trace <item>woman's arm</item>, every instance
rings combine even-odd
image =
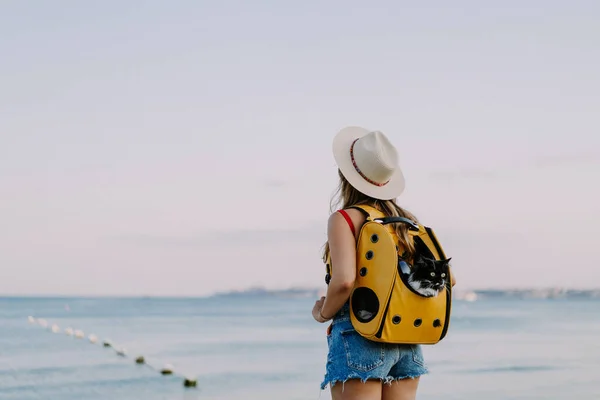
[[[349,298],[355,282],[356,276],[356,240],[344,217],[340,213],[336,212],[331,215],[328,221],[328,240],[330,252],[330,259],[332,271],[330,282],[328,286],[325,299],[317,301],[313,315],[317,312],[316,320],[320,322],[325,322],[334,316]]]

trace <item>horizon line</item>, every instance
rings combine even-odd
[[[116,299],[121,298],[134,299],[189,299],[208,298],[225,295],[250,293],[254,291],[274,292],[275,293],[297,291],[322,291],[326,290],[325,288],[313,287],[292,287],[281,289],[276,289],[261,287],[251,287],[243,289],[235,289],[224,291],[220,291],[208,294],[193,294],[189,295],[167,294],[96,294],[92,295],[76,294],[4,294],[0,293],[0,299],[72,299],[76,298],[83,299]],[[505,292],[516,291],[583,291],[600,291],[600,286],[584,288],[578,287],[554,286],[545,286],[543,287],[496,287],[464,288],[453,289],[454,292],[460,292],[502,291]]]

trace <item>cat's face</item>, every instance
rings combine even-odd
[[[419,257],[413,266],[412,276],[412,280],[420,282],[422,288],[426,289],[429,288],[439,291],[445,287],[449,278],[449,263],[451,258],[444,260],[436,260],[425,257]]]

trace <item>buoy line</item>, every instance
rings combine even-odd
[[[145,357],[141,355],[134,357],[135,364],[142,365],[160,373],[162,375],[179,376],[183,378],[183,386],[187,388],[197,388],[197,378],[192,377],[176,372],[171,364],[165,364],[162,368],[158,368],[147,363]],[[87,336],[89,343],[94,344],[98,344],[105,348],[112,348],[117,356],[124,358],[128,358],[129,357],[125,348],[116,346],[113,343],[110,339],[99,340],[98,336],[91,334]],[[60,327],[56,324],[50,325],[45,319],[39,318],[37,319],[32,316],[28,316],[28,322],[31,324],[36,324],[56,334],[61,332]],[[84,331],[70,327],[66,327],[63,332],[68,336],[71,336],[78,339],[82,339],[86,337]]]

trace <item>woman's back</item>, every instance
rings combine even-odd
[[[313,309],[313,317],[320,323],[331,321],[327,331],[328,352],[325,377],[320,388],[325,388],[329,383],[334,400],[360,399],[365,400],[406,400],[415,398],[419,377],[427,372],[420,345],[401,345],[369,340],[356,331],[351,320],[349,302],[357,277],[357,239],[367,216],[360,210],[352,206],[369,205],[388,216],[407,218],[416,222],[415,217],[398,206],[395,200],[404,190],[404,177],[399,167],[396,149],[381,132],[370,132],[362,128],[350,127],[339,132],[334,139],[333,150],[340,180],[338,193],[340,208],[329,216],[324,258],[328,260],[327,289],[326,296],[317,301]],[[397,242],[397,249],[410,260],[416,251],[413,240],[405,224],[399,223],[394,225],[393,236]]]
[[[417,378],[421,375],[427,373],[420,346],[387,344],[370,341],[362,337],[354,328],[351,322],[349,305],[347,301],[333,318],[327,332],[327,339],[329,350],[326,375],[321,385],[322,390],[329,384],[332,388],[333,399],[409,399],[414,398],[418,382]],[[357,209],[350,208],[337,211],[345,221],[336,218],[334,231],[345,229],[351,232],[355,241],[351,243],[345,242],[341,252],[346,253],[343,257],[351,257],[350,253],[355,254],[355,242],[362,226],[366,220],[364,213]]]

